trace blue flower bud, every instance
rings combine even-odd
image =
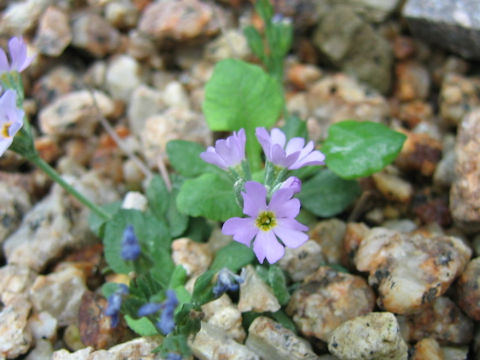
[[[125,229],[123,233],[122,245],[121,256],[125,261],[133,261],[137,259],[140,255],[141,251],[140,245],[136,236],[132,225],[128,225]]]
[[[219,297],[224,293],[228,291],[237,291],[239,288],[239,283],[243,283],[244,279],[242,277],[235,274],[227,268],[222,268],[218,273],[217,278],[217,282],[212,290],[215,297]]]
[[[111,327],[116,327],[119,322],[119,314],[121,306],[123,300],[123,296],[129,293],[128,287],[124,284],[119,284],[117,290],[107,298],[107,306],[103,313],[111,318]]]
[[[161,332],[165,335],[167,335],[174,330],[175,326],[174,317],[174,312],[178,304],[178,301],[175,292],[170,289],[166,291],[167,298],[163,304],[162,303],[163,309],[159,321],[157,322],[157,326]]]
[[[166,360],[182,360],[182,356],[178,354],[174,353],[168,353],[165,359]]]
[[[158,303],[147,303],[140,307],[137,314],[140,317],[147,316],[155,313],[161,310],[163,306],[162,304]]]

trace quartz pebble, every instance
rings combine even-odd
[[[261,313],[262,312],[275,312],[280,309],[280,305],[272,290],[260,277],[251,265],[247,265],[242,272],[242,278],[244,278],[244,282],[240,284],[240,297],[238,303],[238,309],[242,312],[253,311]]]
[[[12,359],[27,352],[32,344],[32,336],[28,328],[28,316],[32,305],[20,295],[10,305],[3,307],[0,312],[0,358],[5,358]]]
[[[239,343],[243,343],[246,336],[245,332],[242,326],[242,316],[240,312],[230,299],[227,294],[223,294],[221,297],[202,306],[202,310],[204,314],[204,321],[223,329],[225,333]]]
[[[463,311],[474,320],[480,321],[480,257],[471,260],[467,265],[465,270],[459,278],[457,282],[457,290],[458,304]]]
[[[53,347],[51,342],[47,340],[39,339],[38,338],[35,342],[35,346],[34,347],[25,358],[25,360],[51,360],[53,355]]]
[[[29,31],[35,27],[43,11],[50,5],[51,1],[49,0],[26,0],[28,1],[16,2],[10,2],[2,3],[2,5],[9,5],[6,9],[2,10],[2,14],[0,24],[0,33],[15,36],[22,35]]]
[[[28,298],[28,292],[37,275],[36,272],[25,266],[13,264],[9,264],[0,268],[0,301],[5,305],[11,305],[21,296]]]
[[[322,221],[315,225],[309,232],[310,239],[315,241],[321,246],[323,255],[327,263],[340,263],[343,249],[343,239],[345,235],[346,228],[346,224],[342,221],[334,218],[332,219]]]
[[[480,184],[478,180],[480,176],[480,169],[478,166],[478,155],[480,152],[480,108],[469,113],[462,121],[458,129],[455,151],[455,172],[456,176],[450,191],[450,209],[455,223],[465,231],[470,233],[480,231],[480,196],[478,196],[480,191]]]
[[[422,360],[426,359],[433,360],[444,360],[444,356],[439,344],[435,339],[431,338],[425,338],[418,341],[415,345],[412,360]]]
[[[217,38],[206,46],[205,51],[205,58],[215,62],[217,62],[228,58],[245,59],[249,56],[251,52],[247,42],[246,38],[240,30],[234,29],[227,30]]]
[[[125,196],[121,207],[124,209],[133,209],[141,211],[146,211],[146,210],[148,206],[148,201],[146,197],[142,193],[135,191],[129,191]]]
[[[0,246],[8,236],[17,229],[21,222],[23,216],[31,207],[30,197],[27,191],[21,187],[13,185],[3,181],[0,181],[0,199],[2,199],[2,205],[0,209]]]
[[[298,248],[286,248],[284,257],[277,263],[282,269],[286,271],[293,281],[299,281],[304,279],[308,275],[316,271],[321,263],[326,262],[322,252],[322,248],[315,240],[309,240]]]
[[[306,336],[313,336],[327,342],[333,330],[342,323],[355,317],[369,313],[373,310],[375,303],[375,295],[364,279],[358,276],[339,272],[323,265],[313,274],[306,277],[303,283],[293,293],[287,306],[286,311],[292,318],[302,334]]]
[[[163,96],[162,92],[142,84],[133,90],[131,97],[128,103],[127,111],[130,128],[135,135],[140,136],[141,133],[145,125],[145,121],[151,116],[155,115],[163,111],[166,107],[163,101]]]
[[[227,335],[225,333],[222,329],[208,323],[202,322],[200,331],[195,336],[189,340],[189,345],[194,355],[201,360],[260,360],[260,357],[247,347],[236,342]]]
[[[81,299],[84,293],[87,289],[83,272],[72,266],[64,268],[58,272],[54,272],[48,275],[39,275],[30,289],[30,296],[34,309],[39,313],[45,311],[49,313],[58,320],[58,326],[64,326],[76,322]]]
[[[384,312],[372,312],[372,313],[349,320],[340,325],[333,331],[328,344],[330,352],[343,360],[360,360],[364,359],[375,360],[391,359],[394,360],[407,360],[408,356],[408,346],[402,338],[400,334],[400,329],[397,321],[395,317],[392,313]]]
[[[115,112],[115,106],[113,101],[106,95],[99,91],[90,92],[86,90],[80,90],[63,95],[41,110],[39,114],[39,122],[42,132],[46,134],[60,136],[82,136],[87,137],[92,136],[98,122],[98,116],[111,117]]]
[[[413,194],[413,186],[408,182],[398,176],[394,174],[390,174],[383,172],[377,172],[372,175],[372,178],[376,187],[380,192],[386,199],[394,201],[405,204],[410,202]]]
[[[206,271],[212,260],[212,254],[208,245],[208,244],[196,242],[188,238],[181,238],[173,241],[171,246],[172,248],[172,259],[176,265],[182,265],[189,276],[197,276]]]
[[[248,337],[245,345],[261,356],[262,359],[289,360],[318,360],[318,356],[313,352],[310,345],[307,341],[296,336],[295,333],[269,318],[262,316],[255,319],[250,326],[248,332]]]
[[[444,293],[453,281],[463,270],[471,255],[471,250],[459,238],[440,235],[434,235],[427,237],[420,234],[413,235],[401,233],[383,228],[373,228],[361,242],[355,257],[355,263],[358,271],[369,271],[369,284],[377,288],[379,294],[378,305],[388,311],[398,314],[406,314],[418,312],[422,308]]]
[[[141,68],[136,59],[128,55],[118,55],[113,57],[106,70],[105,79],[105,86],[112,98],[121,100],[127,103],[130,99],[133,92],[142,82],[141,75]]]
[[[424,338],[429,337],[434,338],[441,343],[462,345],[469,344],[473,336],[473,321],[465,315],[455,303],[447,297],[442,296],[437,298],[430,304],[423,308],[421,312],[407,316],[405,320],[399,319],[404,337],[408,341],[418,341]]]
[[[72,39],[72,34],[67,14],[57,7],[49,6],[41,16],[34,43],[40,53],[44,55],[56,57],[62,54],[65,49],[70,43]]]

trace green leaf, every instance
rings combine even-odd
[[[287,289],[286,282],[286,278],[282,270],[276,265],[272,265],[268,268],[259,265],[255,268],[258,274],[272,289],[280,304],[283,305],[287,304],[290,298],[290,295]]]
[[[135,266],[139,267],[146,270],[151,267],[161,267],[163,273],[160,277],[168,277],[167,284],[171,272],[173,269],[173,263],[170,257],[170,247],[171,241],[167,228],[163,222],[151,215],[145,214],[137,210],[132,210],[120,209],[106,225],[105,229],[104,244],[105,257],[109,266],[117,273],[127,273],[136,270]],[[123,232],[127,225],[133,225],[135,233],[142,248],[142,253],[139,259],[135,263],[131,261],[124,261],[121,256]]]
[[[192,302],[200,306],[214,299],[214,296],[212,292],[213,285],[212,280],[216,272],[212,270],[208,270],[197,278],[194,285],[194,289],[192,295]]]
[[[204,161],[200,157],[200,153],[204,152],[205,148],[201,145],[197,143],[183,140],[172,140],[167,143],[166,149],[171,166],[181,175],[188,178],[191,177],[195,177],[206,172],[213,172],[217,170],[217,167]]]
[[[187,280],[187,272],[185,268],[181,265],[177,265],[174,270],[171,276],[168,286],[168,288],[172,289],[181,286],[185,285],[185,284]]]
[[[301,191],[298,195],[303,207],[318,216],[325,217],[329,217],[340,213],[357,198],[361,191],[359,184],[353,180],[345,180],[339,177],[328,169],[323,169],[317,173],[317,175],[304,183]]]
[[[185,236],[196,242],[206,242],[212,232],[212,227],[205,218],[201,217],[194,217],[189,219],[188,229],[184,235]]]
[[[185,357],[191,356],[191,351],[187,343],[187,338],[185,335],[179,334],[170,333],[169,335],[165,337],[161,345],[157,348],[152,351],[155,353],[159,352],[162,357],[166,357],[168,353],[175,353],[183,355]]]
[[[339,176],[345,179],[353,179],[361,177],[365,177],[379,171],[394,160],[400,151],[406,138],[405,135],[392,130],[382,124],[371,122],[347,121],[343,121],[330,126],[328,130],[328,136],[321,150],[326,154],[326,163],[328,167]]]
[[[98,236],[103,238],[104,230],[104,226],[108,221],[103,218],[99,217],[96,213],[92,211],[89,216],[88,221],[90,230]],[[122,201],[118,201],[111,203],[99,206],[110,215],[113,216],[121,207]]]
[[[173,187],[170,195],[166,217],[169,227],[170,233],[173,238],[177,237],[183,234],[186,230],[188,226],[189,222],[189,218],[186,214],[180,213],[177,207],[176,199],[180,190],[180,188],[183,183],[183,178],[176,176],[172,176],[172,185]]]
[[[138,319],[136,319],[128,315],[125,315],[124,317],[129,327],[140,336],[152,336],[160,334],[153,323],[146,317],[142,317]]]
[[[268,0],[257,0],[255,3],[255,10],[261,17],[265,23],[269,23],[272,17],[273,17],[274,11],[273,7],[270,1]]]
[[[285,124],[282,128],[282,130],[285,134],[288,140],[294,137],[301,137],[305,139],[309,139],[308,131],[305,120],[304,122],[298,115],[292,114],[287,117]]]
[[[106,298],[107,298],[115,292],[120,286],[120,284],[119,283],[111,282],[106,282],[108,283],[104,283],[101,288],[102,295]]]
[[[243,29],[244,34],[247,40],[249,46],[252,51],[260,60],[264,61],[265,55],[263,40],[259,32],[253,26],[249,25]]]
[[[245,128],[247,139],[246,150],[252,170],[256,172],[260,167],[260,146],[256,140],[255,133],[255,127],[270,127],[274,125],[283,110],[283,92],[278,82],[258,66],[238,60],[226,59],[216,64],[212,77],[205,86],[205,100],[203,104],[203,109],[208,125],[212,130],[225,131],[231,131]]]
[[[195,217],[202,216],[212,220],[223,221],[235,216],[242,216],[242,211],[236,202],[232,183],[229,179],[213,173],[207,173],[197,178],[186,180],[181,188],[177,198],[177,206],[180,212]]]
[[[297,333],[297,330],[295,324],[291,319],[291,318],[287,316],[283,310],[279,310],[279,311],[272,313],[270,311],[269,316],[286,328],[294,332],[295,333]]]
[[[252,250],[248,247],[238,242],[233,241],[227,245],[219,250],[216,254],[215,258],[211,266],[211,270],[217,271],[225,267],[229,269],[234,272],[236,272],[246,265],[250,263],[254,260],[255,256]]]
[[[153,214],[160,219],[163,219],[165,215],[168,208],[169,200],[170,195],[164,182],[162,178],[158,175],[154,175],[151,180],[147,188],[146,193],[147,198],[149,207]]]

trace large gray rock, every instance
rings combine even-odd
[[[469,59],[480,59],[480,2],[477,0],[408,0],[403,10],[403,15],[407,20],[410,28],[414,35],[434,44],[442,47]]]
[[[314,44],[329,62],[365,82],[382,93],[386,93],[391,87],[391,69],[393,61],[393,54],[390,44],[372,28],[372,26],[356,14],[350,7],[341,5],[319,6],[320,19],[313,38]]]

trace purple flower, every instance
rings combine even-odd
[[[122,245],[121,254],[122,258],[126,261],[133,261],[137,259],[140,255],[141,251],[140,245],[134,231],[134,227],[132,225],[128,225],[125,229],[123,233]]]
[[[245,149],[246,137],[244,129],[241,129],[237,132],[235,132],[230,136],[225,139],[216,140],[215,147],[209,146],[206,151],[201,153],[200,156],[204,161],[215,165],[225,170],[230,167],[234,167],[242,162],[245,158]]]
[[[302,183],[301,184],[301,180],[297,177],[295,176],[291,176],[288,178],[281,184],[280,188],[283,189],[291,189],[293,192],[295,194],[299,192],[300,192]]]
[[[160,317],[159,321],[157,322],[157,326],[161,332],[165,335],[167,335],[174,330],[175,326],[174,317],[174,312],[178,304],[178,301],[174,290],[169,289],[166,292],[167,299],[165,301],[162,305],[163,310]]]
[[[314,149],[314,144],[312,140],[305,145],[305,140],[300,137],[295,137],[291,139],[286,144],[286,136],[280,129],[276,128],[272,129],[270,135],[265,128],[261,127],[256,129],[256,136],[264,151],[267,160],[280,167],[288,168],[290,170],[298,169],[304,166],[313,165],[323,165],[324,163],[325,155],[319,151]]]
[[[268,206],[266,202],[267,191],[264,185],[254,181],[250,181],[245,184],[246,192],[242,193],[244,201],[243,212],[249,217],[245,218],[234,217],[227,220],[222,227],[222,232],[227,235],[232,235],[234,240],[249,246],[251,245],[253,239],[253,249],[260,263],[266,258],[269,263],[274,263],[284,256],[284,246],[292,248],[296,248],[308,240],[308,235],[303,232],[309,229],[304,225],[295,220],[300,210],[300,200],[293,198],[294,192],[291,188],[282,188],[274,192]]]
[[[3,49],[0,49],[0,74],[6,72],[15,71],[20,72],[29,66],[33,59],[33,57],[27,57],[27,47],[22,37],[13,37],[8,41],[9,54],[10,52],[11,63],[9,64],[6,53]]]
[[[121,305],[123,300],[123,296],[129,293],[128,287],[124,284],[119,284],[117,290],[107,298],[108,303],[106,308],[103,313],[111,318],[111,327],[116,327],[119,322],[119,316]]]
[[[235,274],[227,268],[222,268],[218,273],[217,277],[217,281],[215,285],[212,290],[215,297],[219,297],[224,293],[228,291],[237,291],[241,282],[242,284],[244,280],[242,277]]]
[[[0,98],[0,157],[6,151],[13,141],[14,134],[15,135],[23,125],[24,110],[17,108],[16,101],[17,96],[15,90],[7,89]]]

